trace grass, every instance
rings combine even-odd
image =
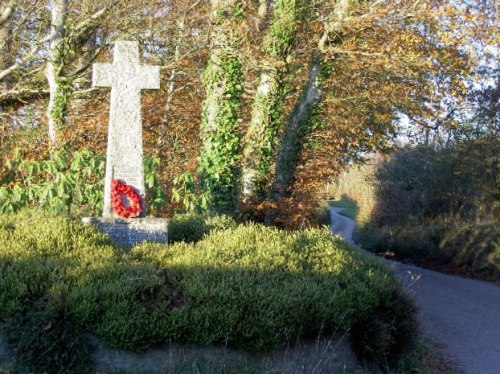
[[[206,347],[172,346],[168,354],[169,360],[168,365],[161,367],[165,373],[178,374],[223,374],[240,373],[244,374],[267,373],[288,373],[293,374],[318,372],[319,373],[362,374],[374,373],[397,374],[461,374],[460,370],[440,353],[438,348],[430,342],[420,341],[414,350],[404,355],[394,367],[381,371],[371,365],[357,364],[351,361],[343,361],[338,359],[345,357],[343,352],[338,347],[336,341],[323,340],[306,343],[302,343],[268,354],[255,355],[226,348]],[[99,368],[99,373],[120,374],[130,374],[138,372],[137,368],[129,369],[114,369],[108,366]],[[21,373],[14,368],[0,368],[0,374]]]
[[[356,203],[352,200],[347,198],[343,198],[339,200],[329,200],[328,203],[329,205],[340,208],[344,209],[338,213],[341,214],[350,218],[354,220],[356,220],[357,215],[359,210]]]
[[[363,255],[339,239],[332,236],[327,228],[287,232],[255,224],[235,225],[233,221],[224,219],[208,222],[214,227],[208,232],[195,228],[189,218],[185,223],[196,238],[182,237],[180,242],[169,244],[143,244],[126,253],[111,244],[108,237],[94,228],[64,218],[26,211],[14,216],[0,216],[0,319],[4,321],[10,345],[29,368],[51,372],[75,372],[79,357],[87,357],[79,335],[89,331],[109,346],[139,351],[168,340],[180,344],[205,346],[218,345],[251,352],[268,352],[285,347],[299,339],[328,337],[335,333],[341,334],[362,321],[373,320],[372,336],[364,334],[361,352],[368,351],[392,361],[399,353],[399,348],[413,338],[414,331],[399,329],[401,321],[413,325],[415,315],[396,307],[399,293],[394,275],[380,260]],[[32,348],[49,346],[51,354],[40,361],[42,354]],[[378,314],[379,309],[399,317],[389,320]],[[370,345],[380,336],[384,337],[384,345]],[[199,219],[199,224],[205,227],[207,222]],[[64,346],[57,346],[57,341],[65,341]],[[69,336],[64,335],[65,330],[74,332]]]

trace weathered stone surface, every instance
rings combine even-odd
[[[93,65],[93,86],[111,87],[111,96],[106,164],[106,169],[103,216],[109,218],[114,216],[111,205],[110,192],[112,179],[119,179],[132,186],[141,194],[143,205],[143,217],[146,213],[143,158],[143,150],[140,93],[142,89],[160,89],[159,66],[150,66],[139,64],[139,58],[138,43],[130,41],[116,41],[115,46],[113,63],[102,63]]]
[[[164,243],[168,243],[168,221],[164,218],[133,218],[129,219],[113,218],[105,218],[87,217],[82,219],[82,222],[94,224],[103,232],[107,233],[115,243],[127,249],[129,249],[136,244],[146,241]]]

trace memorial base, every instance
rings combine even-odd
[[[81,219],[83,223],[96,225],[101,231],[109,235],[112,240],[117,244],[127,249],[131,249],[134,245],[146,241],[151,242],[168,243],[168,227],[166,218],[134,218],[128,219],[93,217],[86,217]]]

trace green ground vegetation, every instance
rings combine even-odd
[[[15,215],[0,216],[0,320],[10,346],[27,369],[36,372],[83,372],[90,367],[88,350],[82,334],[91,333],[109,346],[140,350],[168,340],[181,344],[221,345],[253,352],[271,351],[298,339],[357,330],[353,335],[361,343],[357,346],[359,354],[378,355],[389,362],[398,356],[415,335],[416,324],[413,307],[401,308],[404,299],[392,272],[379,260],[359,253],[325,229],[288,232],[255,224],[237,225],[231,219],[202,219],[201,226],[213,225],[211,230],[194,238],[187,236],[172,244],[142,244],[127,253],[112,245],[108,237],[94,228],[66,218],[50,216],[44,213],[24,210]],[[371,329],[359,329],[361,323],[365,326],[369,320]],[[37,347],[47,347],[42,353]],[[388,319],[383,314],[397,317]]]
[[[328,201],[329,205],[340,208],[344,209],[338,213],[344,215],[354,220],[356,220],[356,219],[358,212],[358,208],[355,202],[350,199],[345,195],[338,200],[330,200]]]

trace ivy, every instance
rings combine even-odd
[[[276,0],[274,7],[274,16],[268,34],[266,35],[265,46],[266,51],[272,56],[276,58],[281,58],[285,57],[295,40],[295,35],[297,23],[300,14],[301,0]]]
[[[313,136],[314,132],[324,129],[326,125],[323,120],[322,115],[324,108],[323,102],[321,102],[316,105],[308,109],[309,113],[307,122],[301,130],[300,136],[305,138],[304,139],[305,146],[312,148],[320,148],[321,144],[319,140]],[[323,62],[320,67],[320,71],[318,76],[316,79],[316,84],[318,88],[325,89],[325,86],[328,79],[332,74],[334,70],[333,64]]]
[[[270,92],[267,94],[257,93],[253,106],[253,112],[260,112],[259,124],[260,134],[252,134],[247,141],[248,148],[252,150],[252,161],[255,166],[255,170],[257,173],[254,183],[257,191],[262,190],[271,168],[275,146],[277,142],[277,135],[282,122],[284,100],[285,96],[289,89],[286,72],[280,71],[275,74],[273,82],[270,85]]]
[[[57,50],[53,60],[51,61],[55,69],[55,78],[57,86],[53,101],[52,107],[50,109],[50,116],[55,122],[58,128],[63,128],[65,121],[65,116],[68,106],[69,97],[71,90],[72,82],[64,78],[64,72],[65,68],[68,63],[68,56],[73,49],[73,54],[75,49],[67,42],[66,37],[59,41],[59,42],[56,48]],[[68,27],[67,20],[66,18],[64,28],[67,32]]]
[[[245,146],[245,176],[253,186],[251,194],[258,194],[263,192],[271,169],[279,129],[282,123],[284,99],[289,90],[288,81],[289,72],[284,68],[282,60],[285,60],[295,40],[298,19],[303,12],[302,1],[296,0],[277,0],[274,4],[273,18],[268,32],[264,41],[264,49],[267,54],[268,64],[273,67],[267,73],[263,73],[263,77],[267,74],[269,78],[269,90],[264,93],[258,92],[254,100],[252,112],[253,116]]]
[[[240,132],[239,127],[242,120],[240,110],[242,104],[243,82],[242,64],[236,57],[226,54],[221,54],[218,65],[210,61],[203,78],[207,93],[207,97],[203,105],[201,131],[202,146],[199,167],[201,189],[206,192],[211,204],[210,208],[222,212],[231,212],[234,208],[239,177],[238,164],[240,152]]]
[[[57,89],[55,96],[53,105],[50,112],[51,117],[56,121],[58,127],[62,127],[64,124],[64,119],[68,105],[68,102],[70,90],[70,85],[58,77],[56,79],[58,84]]]
[[[154,215],[159,215],[160,211],[164,208],[167,202],[167,196],[158,177],[160,166],[160,159],[157,155],[152,157],[145,157],[144,162],[145,181],[146,193],[146,197],[150,211]]]

